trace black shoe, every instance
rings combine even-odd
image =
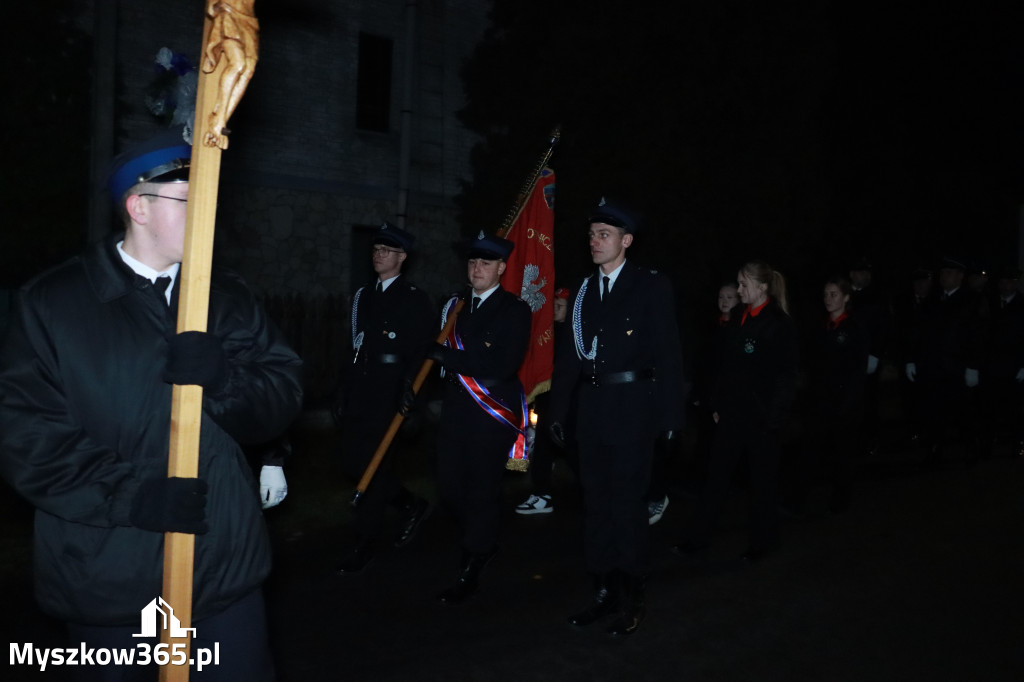
[[[461,604],[478,591],[479,583],[479,577],[483,570],[498,552],[497,546],[489,552],[479,554],[465,553],[463,560],[463,566],[457,579],[453,586],[437,595],[437,599],[444,605],[451,606]]]
[[[619,603],[617,595],[615,591],[617,587],[614,574],[606,574],[595,577],[595,593],[593,601],[587,608],[580,612],[569,616],[568,623],[577,627],[587,626],[618,611]]]
[[[607,628],[607,633],[613,637],[622,637],[630,635],[636,631],[646,615],[645,598],[645,591],[646,577],[623,575],[622,579],[623,607],[618,616]]]
[[[401,529],[394,542],[394,547],[401,547],[407,545],[416,535],[421,525],[429,516],[433,507],[427,500],[421,499],[417,499],[405,507],[402,522]]]
[[[607,633],[613,637],[622,637],[632,634],[636,631],[646,615],[645,607],[642,604],[637,607],[629,609],[621,614],[611,623],[607,629]]]
[[[374,555],[370,543],[360,543],[355,545],[336,567],[336,573],[339,575],[351,575],[359,573],[370,563]]]

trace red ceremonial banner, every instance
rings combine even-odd
[[[515,244],[502,279],[503,288],[518,295],[530,305],[532,313],[531,337],[532,341],[519,372],[528,404],[538,395],[549,390],[553,363],[553,304],[555,281],[553,246],[555,175],[551,168],[543,168],[537,182],[505,237]]]

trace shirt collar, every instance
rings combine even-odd
[[[381,285],[381,291],[386,291],[389,286],[396,280],[397,280],[400,275],[401,274],[394,276],[385,280],[378,280]]]
[[[609,277],[609,290],[613,287],[624,266],[626,262],[625,259],[615,270],[610,273],[606,274],[601,271],[599,267],[598,271],[598,275],[599,279],[603,279],[605,277]]]
[[[480,299],[480,303],[477,305],[482,305],[487,298],[496,291],[500,287],[500,283],[480,294],[472,292],[472,296]]]
[[[770,298],[766,298],[764,302],[755,308],[751,308],[749,304],[743,314],[741,321],[741,325],[745,322],[748,317],[757,317],[770,301]]]
[[[827,328],[831,330],[835,329],[848,317],[848,313],[845,310],[838,318],[832,319],[829,315],[827,318]]]
[[[166,270],[161,272],[156,270],[132,257],[123,248],[123,240],[116,243],[116,248],[118,253],[124,262],[137,274],[155,283],[156,279],[160,277],[171,277],[171,282],[166,291],[166,296],[170,301],[170,295],[175,283],[180,268],[180,264],[176,263]]]

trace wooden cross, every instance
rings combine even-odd
[[[221,154],[227,146],[225,124],[247,85],[257,58],[258,42],[258,25],[252,12],[253,0],[216,1],[207,2],[203,41],[204,65],[199,74],[190,172],[185,244],[182,263],[177,331],[205,331],[207,327],[211,270]],[[197,478],[203,389],[195,385],[174,385],[172,399],[168,477]],[[183,629],[191,627],[194,548],[195,535],[171,532],[165,534],[164,553],[163,597],[172,607]],[[160,668],[160,682],[188,681],[189,665],[168,665]],[[191,657],[188,636],[172,639],[169,628],[163,628],[162,640],[174,661],[174,645],[182,645],[187,659]]]

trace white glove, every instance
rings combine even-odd
[[[869,354],[867,360],[867,374],[870,375],[874,374],[878,367],[879,359],[878,357]]]
[[[972,388],[977,386],[979,382],[979,373],[977,369],[967,368],[965,371],[965,383],[967,387]]]
[[[1019,383],[1024,382],[1024,368],[1021,368],[1016,375],[1016,381]]]
[[[266,465],[261,468],[260,477],[260,497],[263,509],[273,507],[281,503],[287,495],[287,484],[283,468],[279,466]]]
[[[916,364],[912,362],[906,364],[905,368],[906,376],[910,382],[914,382],[916,378]]]

